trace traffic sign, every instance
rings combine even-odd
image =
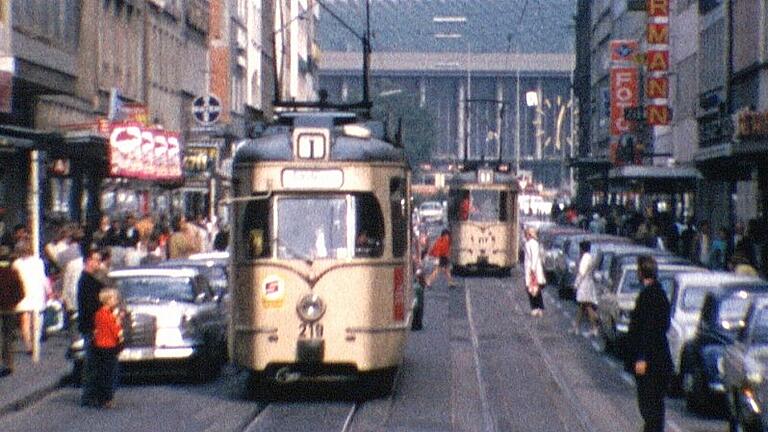
[[[200,96],[193,101],[192,108],[192,112],[197,122],[202,125],[210,125],[216,123],[220,117],[222,108],[219,99],[213,95],[207,95],[205,96]]]

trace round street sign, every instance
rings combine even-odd
[[[210,125],[216,123],[220,116],[221,112],[221,104],[218,98],[212,95],[205,96],[200,96],[193,101],[192,108],[192,112],[197,122],[202,125]]]

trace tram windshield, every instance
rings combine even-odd
[[[374,195],[370,193],[319,195],[310,196],[284,195],[275,197],[270,204],[257,201],[246,207],[242,216],[243,224],[242,238],[244,246],[239,252],[247,259],[274,257],[281,259],[319,260],[326,259],[340,259],[381,256],[383,251],[384,225],[381,209]],[[272,233],[268,239],[265,233]]]
[[[505,191],[486,189],[459,189],[450,191],[449,217],[455,221],[468,221],[487,222],[506,221],[508,217],[507,212],[507,201],[508,193]]]

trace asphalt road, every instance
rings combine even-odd
[[[637,432],[641,425],[635,402],[633,381],[612,357],[602,352],[598,341],[567,333],[575,305],[554,299],[550,289],[545,290],[546,316],[530,317],[519,273],[509,278],[463,278],[461,287],[450,289],[440,281],[426,293],[425,330],[411,333],[404,362],[392,396],[360,402],[348,397],[350,388],[331,386],[308,394],[300,389],[290,389],[277,401],[251,401],[241,397],[246,374],[230,366],[216,382],[195,385],[166,378],[127,381],[119,389],[116,396],[117,407],[112,410],[97,410],[78,407],[79,388],[62,388],[21,411],[0,417],[0,431],[249,431],[416,431],[530,431]],[[711,432],[728,430],[724,421],[717,418],[702,418],[685,412],[682,400],[668,400],[667,432]]]

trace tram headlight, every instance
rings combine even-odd
[[[322,299],[316,294],[308,294],[301,298],[297,305],[296,311],[303,320],[311,322],[319,320],[324,315],[326,308],[326,306]]]

